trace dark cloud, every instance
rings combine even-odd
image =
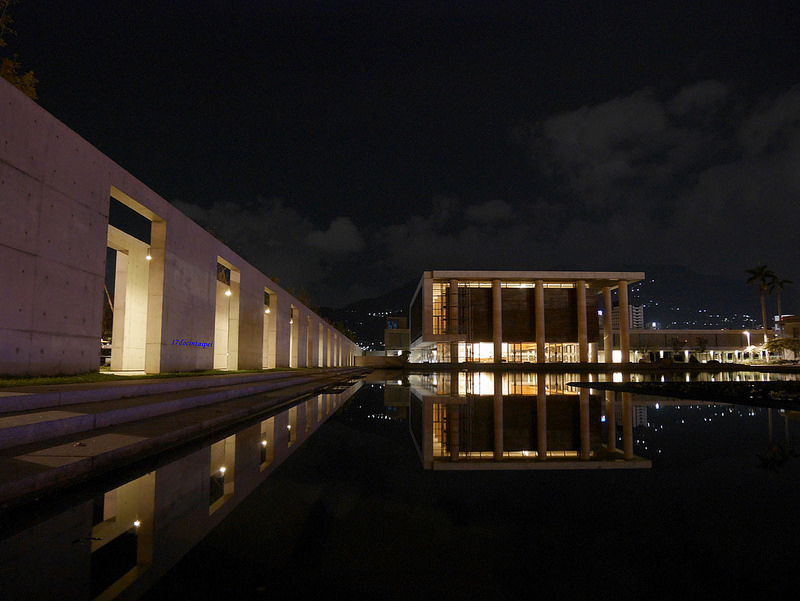
[[[736,90],[718,81],[705,81],[684,88],[663,100],[647,89],[594,106],[555,115],[533,125],[531,141],[536,170],[552,181],[557,200],[572,209],[561,228],[560,245],[567,256],[594,239],[597,257],[620,260],[634,255],[643,262],[681,262],[705,271],[739,275],[748,264],[763,261],[788,274],[797,270],[786,251],[799,241],[789,225],[800,218],[798,175],[800,140],[800,86],[746,103]]]
[[[533,159],[528,168],[543,190],[536,198],[512,200],[494,197],[473,202],[442,195],[430,198],[420,211],[392,211],[389,223],[365,228],[350,216],[339,215],[320,228],[281,199],[262,199],[246,207],[219,202],[206,209],[178,202],[177,207],[214,230],[264,272],[292,286],[304,286],[320,304],[340,305],[359,298],[381,294],[429,269],[615,269],[647,264],[684,264],[702,272],[740,276],[746,268],[763,261],[784,277],[800,281],[792,254],[799,241],[794,227],[800,215],[800,86],[747,103],[731,85],[709,80],[689,85],[663,98],[648,88],[595,105],[553,115],[530,125],[526,151]]]
[[[468,220],[480,223],[496,223],[507,221],[513,217],[513,210],[510,204],[505,201],[498,199],[494,199],[481,204],[471,206],[466,209],[465,216]]]
[[[361,291],[347,275],[352,266],[348,259],[349,255],[359,252],[365,246],[361,234],[348,217],[335,218],[326,229],[318,229],[296,209],[287,205],[283,199],[259,199],[245,206],[222,201],[205,208],[179,201],[172,201],[175,206],[219,238],[269,277],[277,277],[281,284],[287,287],[307,289],[314,301],[338,303]]]
[[[348,217],[338,217],[331,222],[328,229],[324,231],[312,231],[308,234],[306,239],[308,244],[325,252],[339,255],[357,252],[364,248],[364,242],[360,233],[353,222]]]

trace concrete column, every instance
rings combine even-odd
[[[613,344],[611,288],[606,286],[602,288],[603,298],[603,331],[604,353],[604,363],[613,363]]]
[[[230,296],[225,294],[229,290],[229,286],[216,279],[215,288],[215,330],[213,346],[214,352],[214,359],[213,368],[223,370],[228,368],[229,322]]]
[[[165,343],[162,337],[162,329],[164,297],[166,230],[166,221],[153,221],[151,227],[151,236],[148,287],[147,328],[145,358],[145,372],[150,373],[159,373],[161,369],[161,357],[162,349]]]
[[[458,279],[451,279],[449,284],[448,295],[448,334],[457,336],[459,332],[459,325],[458,316],[459,312],[458,301]],[[450,363],[458,363],[458,341],[451,340],[450,345]]]
[[[325,360],[326,356],[325,351],[325,328],[323,323],[319,323],[318,330],[319,328],[318,337],[318,350],[317,367],[325,367]]]
[[[541,373],[537,375],[537,452],[539,460],[543,461],[547,459],[547,418],[546,403],[545,376]]]
[[[111,370],[142,371],[146,368],[146,352],[148,328],[149,283],[151,262],[146,259],[148,248],[147,244],[109,225],[107,245],[117,251],[115,282]],[[161,334],[153,329],[154,341],[157,345]]]
[[[298,318],[298,310],[293,306],[290,307],[289,330],[290,334],[289,345],[289,367],[294,368],[298,366],[298,329],[299,325]]]
[[[313,318],[309,317],[308,331],[309,333],[309,360],[308,365],[316,367],[319,363],[319,328],[317,322]]]
[[[494,428],[494,444],[493,457],[495,461],[502,461],[504,448],[503,407],[502,382],[502,374],[494,373],[494,395],[493,406]]]
[[[606,425],[607,449],[611,452],[616,451],[616,432],[615,409],[615,391],[605,391],[606,413]]]
[[[579,352],[579,362],[584,363],[588,363],[589,359],[588,348],[588,335],[587,326],[586,303],[586,284],[584,280],[580,280],[576,283],[577,301],[577,317]]]
[[[581,460],[590,460],[590,422],[589,389],[581,387],[579,393],[580,405],[579,409],[580,421],[580,451],[579,456]],[[587,377],[584,373],[581,377],[582,382],[587,381]]]
[[[226,369],[231,370],[237,370],[239,367],[239,349],[240,307],[240,286],[241,274],[237,271],[231,270],[230,279],[230,287],[231,295],[227,297],[229,301],[228,318],[229,322],[228,329],[228,356]]]
[[[633,425],[632,402],[632,394],[628,392],[622,392],[622,411],[623,433],[623,455],[624,459],[629,460],[634,458],[633,447]]]
[[[297,367],[304,367],[308,366],[307,359],[308,361],[308,333],[307,329],[308,325],[307,318],[303,318],[298,310],[296,319],[298,328],[298,340]]]
[[[494,349],[494,363],[502,363],[502,294],[501,281],[495,278],[492,282],[493,337]]]
[[[111,367],[112,371],[119,371],[123,369],[123,357],[126,353],[123,344],[125,337],[125,321],[127,289],[128,258],[127,254],[118,250],[116,254],[114,308],[112,330],[112,344]]]
[[[270,358],[269,353],[269,321],[270,323],[269,315],[266,308],[264,310],[264,325],[261,333],[263,337],[261,343],[263,346],[261,350],[261,368],[266,369],[272,367],[269,362]]]
[[[619,297],[619,311],[620,333],[620,348],[622,357],[620,362],[625,363],[630,363],[630,339],[628,319],[628,298],[627,281],[620,280],[618,289]]]
[[[453,402],[446,405],[447,411],[447,424],[448,438],[450,461],[459,461],[459,414],[458,410],[459,406],[458,401],[458,397],[452,397]]]
[[[537,363],[546,363],[545,350],[545,322],[544,299],[544,284],[543,280],[537,280],[535,283],[534,295],[535,299],[535,323],[537,354]]]
[[[423,464],[426,469],[432,469],[434,459],[433,454],[433,403],[429,400],[424,400],[422,406],[423,417],[422,422],[422,446]]]

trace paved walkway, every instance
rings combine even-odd
[[[101,475],[231,426],[298,398],[319,392],[335,384],[365,375],[369,371],[362,368],[327,368],[276,372],[110,381],[106,382],[0,389],[0,510],[21,505],[35,497],[54,492],[74,482]]]

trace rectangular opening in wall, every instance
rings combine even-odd
[[[306,338],[306,366],[313,366],[314,337],[313,320],[314,319],[310,316],[307,317]]]
[[[315,399],[310,399],[304,404],[305,408],[305,434],[308,434],[311,430],[313,420],[314,416],[313,409],[314,409]]]
[[[109,198],[109,215],[105,282],[103,294],[103,316],[100,364],[108,364],[113,371],[145,371],[151,374],[160,371],[161,337],[161,323],[163,298],[164,251],[166,239],[166,224],[159,216],[112,186]]]
[[[155,471],[97,496],[93,500],[93,523],[91,533],[90,587],[93,598],[113,598],[130,585],[145,570],[152,564],[152,532],[154,509]]]
[[[290,447],[296,442],[297,436],[297,417],[298,413],[297,406],[293,406],[295,407],[290,408],[288,414],[289,419],[289,423],[287,427],[288,431],[288,447]]]
[[[211,444],[210,450],[209,479],[209,515],[220,508],[234,494],[235,452],[236,434]]]
[[[298,312],[296,307],[292,305],[290,308],[290,317],[289,321],[290,329],[290,350],[289,348],[290,367],[295,368],[298,366],[298,334],[299,320],[297,314]]]
[[[274,457],[274,443],[275,439],[274,424],[274,418],[270,418],[261,422],[260,451],[260,469],[262,470],[271,464]]]
[[[276,367],[276,356],[277,352],[276,348],[277,334],[277,295],[268,288],[264,287],[264,310],[263,333],[262,362],[262,368],[271,369]]]
[[[318,357],[317,366],[321,367],[325,366],[325,355],[324,344],[325,336],[324,327],[322,323],[319,324],[318,347]]]
[[[218,256],[216,265],[215,318],[214,343],[214,358],[213,365],[214,369],[227,370],[238,370],[240,283],[241,276],[239,271],[235,266]]]
[[[136,567],[137,561],[138,538],[136,528],[132,527],[119,534],[110,542],[91,554],[91,596],[94,598],[124,576],[128,572]]]

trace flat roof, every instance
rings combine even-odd
[[[630,272],[570,271],[502,271],[458,270],[435,270],[424,272],[431,275],[432,279],[482,280],[482,281],[496,279],[511,281],[530,281],[541,280],[549,282],[572,282],[583,279],[590,287],[599,288],[607,286],[616,287],[621,279],[631,284],[645,279],[645,272]]]

